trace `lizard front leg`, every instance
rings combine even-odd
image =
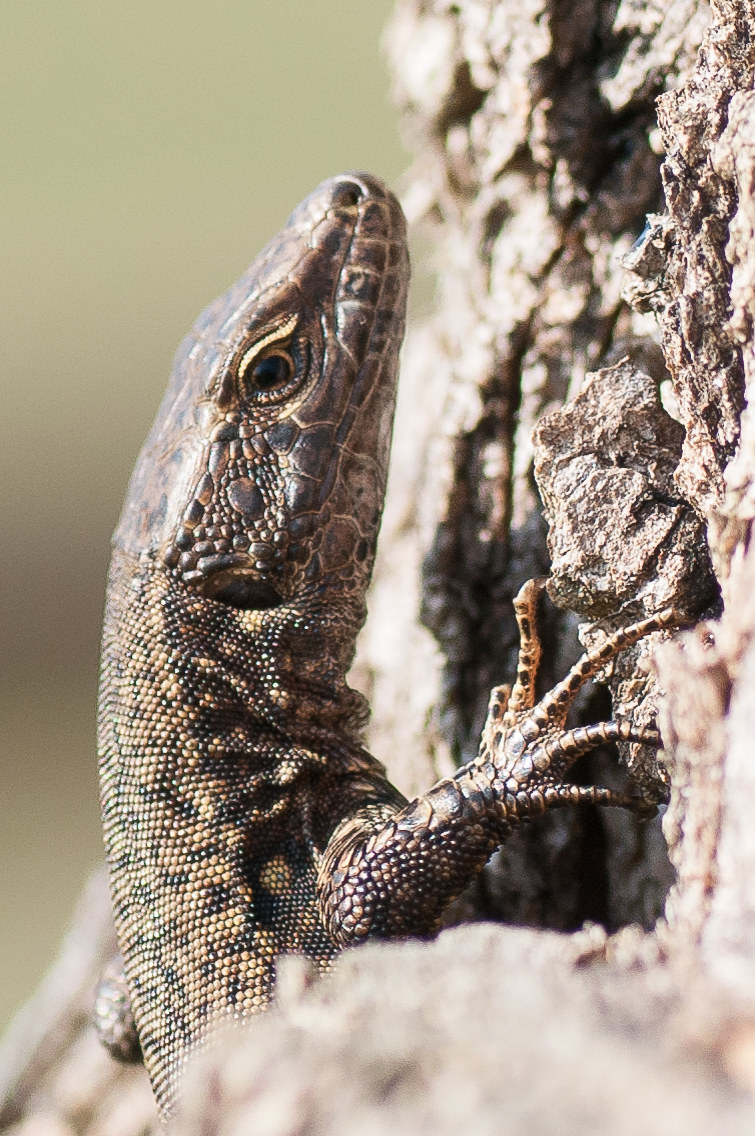
[[[140,1062],[142,1055],[138,1034],[133,1015],[130,993],[124,972],[122,959],[118,954],[107,966],[98,985],[92,1012],[93,1023],[99,1039],[115,1060],[128,1064]]]
[[[638,730],[629,724],[612,721],[566,730],[565,723],[569,708],[583,685],[619,652],[653,632],[679,623],[679,615],[670,609],[618,631],[598,647],[586,652],[562,681],[535,704],[534,690],[541,651],[534,612],[544,580],[526,582],[514,602],[521,640],[515,684],[493,690],[478,757],[398,811],[374,805],[351,815],[333,832],[320,867],[317,884],[326,922],[334,939],[344,944],[368,937],[383,937],[432,932],[437,926],[447,904],[459,894],[518,822],[554,808],[584,803],[621,806],[652,814],[656,806],[641,798],[598,786],[579,786],[563,781],[576,758],[603,743],[631,741],[658,747],[660,739],[656,731]]]

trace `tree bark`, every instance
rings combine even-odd
[[[176,1132],[425,1131],[750,1132],[755,1115],[755,772],[750,755],[755,701],[755,555],[749,540],[755,511],[755,424],[747,393],[755,379],[755,93],[755,16],[746,0],[461,0],[399,0],[388,41],[399,100],[415,154],[403,197],[420,248],[431,248],[437,286],[432,316],[411,327],[405,351],[391,478],[368,623],[354,674],[373,701],[372,746],[404,793],[422,790],[475,752],[490,687],[512,677],[517,641],[510,600],[525,579],[551,571],[551,604],[543,614],[545,689],[561,676],[578,652],[577,622],[587,643],[622,623],[672,603],[695,629],[629,653],[606,676],[615,714],[645,724],[659,707],[664,753],[632,746],[619,758],[600,752],[575,772],[588,780],[634,779],[662,805],[657,822],[592,809],[554,815],[515,834],[448,920],[496,919],[499,925],[447,930],[435,944],[378,945],[347,954],[333,978],[312,987],[297,960],[283,960],[280,1006],[198,1064]],[[83,951],[75,983],[54,976],[17,1030],[0,1129],[26,1133],[147,1132],[154,1121],[141,1070],[119,1071],[98,1052],[82,1015],[110,934],[101,904],[84,908],[78,923],[96,947]],[[605,687],[580,701],[580,721],[611,714]]]

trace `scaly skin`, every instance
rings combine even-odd
[[[495,691],[479,758],[408,804],[360,742],[367,707],[344,681],[361,624],[383,500],[408,276],[404,221],[397,201],[377,179],[359,174],[330,179],[311,194],[239,282],[205,312],[178,352],[166,397],[137,464],[115,538],[105,620],[99,726],[103,816],[118,937],[140,1046],[163,1114],[171,1113],[185,1060],[221,1019],[237,1020],[270,1004],[278,954],[300,951],[325,970],[343,945],[376,936],[428,933],[518,819],[581,800],[630,805],[638,802],[601,788],[565,786],[562,779],[577,755],[606,739],[658,740],[614,722],[565,733],[565,715],[577,689],[621,648],[673,620],[670,612],[626,630],[592,655],[536,707],[532,692],[539,650],[533,623],[538,581],[525,587],[517,606],[523,642],[517,683]]]

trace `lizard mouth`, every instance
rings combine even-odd
[[[194,571],[184,574],[185,582],[194,586],[210,599],[238,609],[259,610],[278,607],[284,599],[267,574],[261,575],[259,571],[250,568],[247,556],[222,554],[200,559]]]
[[[283,602],[283,598],[271,582],[251,573],[236,571],[217,572],[204,582],[203,592],[208,598],[234,608],[246,610],[257,610],[270,609],[278,606]]]

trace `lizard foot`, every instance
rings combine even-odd
[[[541,578],[527,581],[513,603],[521,638],[516,678],[512,687],[496,687],[492,692],[478,762],[501,788],[507,819],[537,815],[552,807],[581,802],[627,807],[650,816],[655,812],[656,804],[640,796],[615,792],[598,786],[578,786],[566,783],[562,779],[579,756],[607,742],[628,741],[659,747],[661,738],[656,730],[641,730],[626,722],[609,721],[566,730],[566,717],[579,690],[622,650],[657,630],[679,625],[683,618],[672,608],[616,631],[597,647],[586,652],[559,683],[535,704],[535,682],[542,652],[536,624],[536,604],[546,582]]]

